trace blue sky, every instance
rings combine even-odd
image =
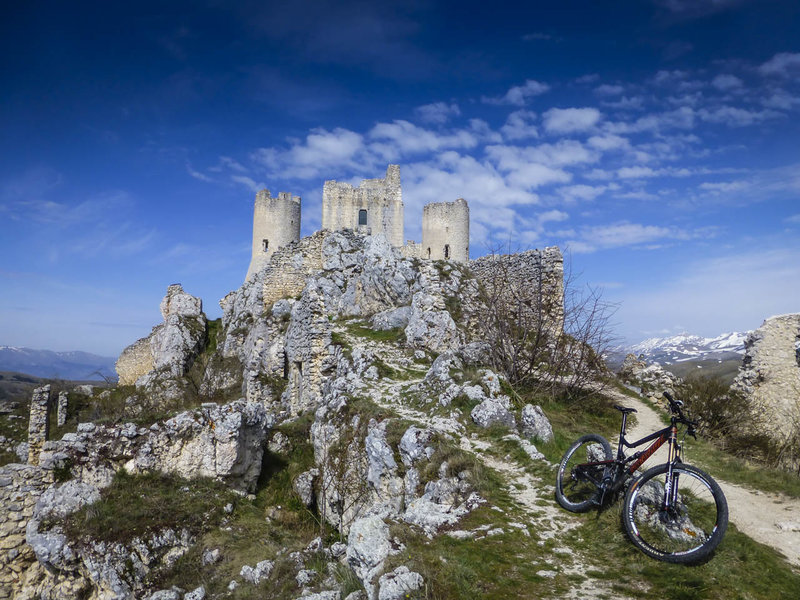
[[[220,316],[217,300],[240,285],[248,267],[253,199],[257,188],[291,192],[303,197],[303,235],[319,228],[322,184],[326,178],[351,181],[383,175],[388,162],[401,164],[407,238],[419,240],[422,205],[464,197],[471,206],[473,259],[493,247],[562,246],[582,283],[603,287],[606,300],[619,303],[617,333],[631,341],[684,330],[707,336],[755,328],[771,314],[800,311],[800,4],[794,1],[700,0],[477,2],[354,1],[208,2],[33,2],[4,7],[0,28],[0,149],[0,344],[115,354],[159,322],[158,302],[173,281],[202,298],[209,317]]]

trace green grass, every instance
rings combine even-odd
[[[694,566],[674,565],[652,560],[641,553],[629,542],[620,525],[620,504],[615,505],[601,513],[591,512],[579,517],[584,522],[569,534],[572,548],[584,550],[584,556],[593,563],[592,576],[612,582],[613,589],[623,594],[638,598],[665,598],[672,600],[782,599],[795,597],[800,586],[800,575],[795,574],[778,552],[743,535],[731,523],[721,544],[712,558],[703,564]]]
[[[100,501],[84,508],[68,517],[63,528],[70,539],[77,540],[85,538],[110,542],[124,542],[168,528],[180,527],[196,533],[218,525],[224,516],[223,505],[236,500],[237,496],[223,484],[207,478],[189,480],[173,475],[157,473],[130,475],[120,470],[115,476],[111,485],[102,491]]]

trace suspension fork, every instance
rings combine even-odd
[[[665,493],[661,509],[665,511],[677,505],[679,475],[674,472],[674,465],[680,460],[679,455],[679,446],[677,440],[677,427],[673,421],[668,440],[669,445],[668,456],[668,465],[665,483]]]

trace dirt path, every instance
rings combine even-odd
[[[770,546],[783,553],[792,564],[800,567],[800,500],[789,498],[783,495],[760,492],[727,482],[712,474],[725,493],[729,510],[729,519],[743,532],[757,541]],[[627,439],[638,439],[664,426],[657,412],[643,402],[620,393],[607,391],[616,396],[620,404],[635,408],[637,412],[637,425],[629,429]],[[650,459],[649,464],[655,465],[666,460],[666,445]],[[687,462],[691,463],[691,457]]]

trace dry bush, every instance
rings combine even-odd
[[[561,289],[555,288],[540,270],[535,280],[522,282],[515,277],[508,262],[498,259],[491,273],[481,279],[479,287],[479,316],[476,320],[481,338],[491,345],[492,366],[504,375],[512,385],[522,385],[539,392],[557,395],[566,392],[572,395],[596,386],[607,372],[603,357],[612,345],[611,319],[617,307],[603,300],[601,290],[578,284],[577,278],[568,269]]]

